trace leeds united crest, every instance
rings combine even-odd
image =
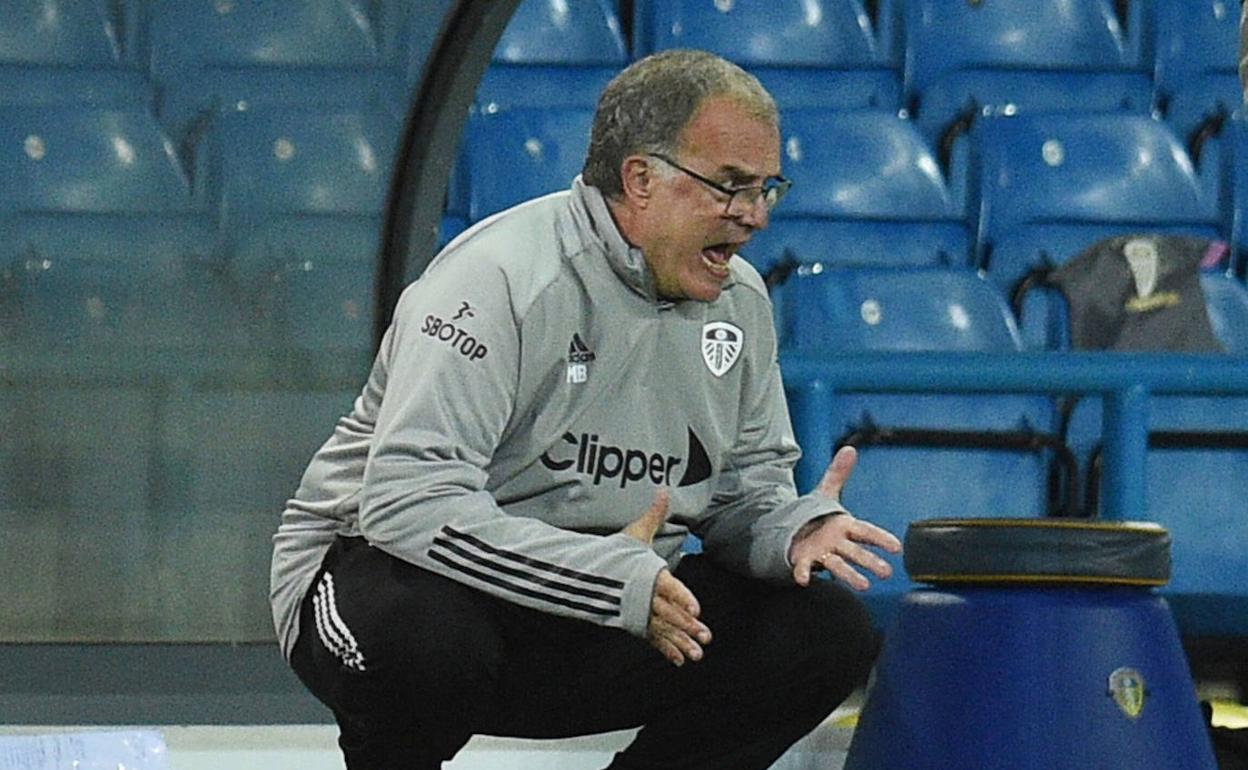
[[[739,327],[727,322],[717,321],[704,324],[701,347],[703,359],[713,376],[720,377],[730,370],[740,355],[743,345],[743,332]]]

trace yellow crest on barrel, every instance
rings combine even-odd
[[[1137,718],[1142,711],[1147,693],[1143,677],[1137,670],[1127,667],[1120,667],[1111,673],[1108,680],[1108,693],[1121,710],[1131,719]]]

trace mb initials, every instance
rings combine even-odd
[[[566,382],[571,383],[583,383],[587,380],[588,374],[588,368],[586,364],[575,363],[577,364],[567,364],[566,377]]]

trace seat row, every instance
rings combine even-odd
[[[1099,513],[1101,449],[1106,440],[1100,395],[1072,398],[1064,394],[971,394],[859,392],[827,392],[791,384],[789,396],[795,428],[806,454],[797,468],[798,485],[808,490],[816,483],[829,459],[821,453],[849,443],[859,449],[860,461],[842,497],[849,509],[897,533],[919,518],[1095,516]],[[1197,397],[1155,396],[1150,400],[1145,519],[1164,524],[1174,536],[1172,582],[1165,590],[1186,634],[1223,635],[1248,633],[1239,610],[1248,606],[1248,584],[1227,577],[1248,568],[1237,542],[1248,530],[1240,512],[1248,469],[1248,398],[1210,395]],[[819,263],[799,268],[774,290],[783,368],[793,356],[813,357],[833,363],[844,354],[950,351],[1023,356],[1013,315],[994,285],[973,270],[938,268],[835,267]],[[1223,274],[1202,276],[1216,330],[1230,353],[1243,357],[1248,350],[1248,290]],[[887,618],[910,585],[897,557],[891,557],[896,576],[865,596],[877,618]],[[1032,366],[1050,366],[1043,358],[1031,358]]]

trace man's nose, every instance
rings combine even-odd
[[[759,196],[749,203],[738,203],[739,209],[732,214],[733,218],[741,224],[756,230],[765,229],[769,222],[770,209],[766,203],[763,196]]]

